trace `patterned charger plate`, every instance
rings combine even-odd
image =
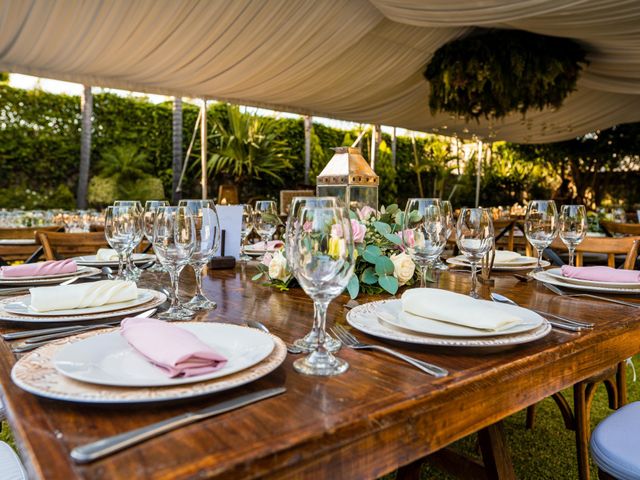
[[[93,267],[83,267],[77,271],[73,273],[34,277],[28,277],[0,278],[0,287],[5,286],[7,287],[12,286],[32,286],[54,284],[76,277],[80,278],[97,275],[101,273],[101,270]]]
[[[98,385],[77,381],[60,374],[53,365],[56,353],[69,344],[96,335],[116,330],[114,329],[104,329],[67,338],[45,345],[19,359],[12,369],[11,378],[16,385],[26,391],[35,395],[50,399],[81,403],[112,404],[130,404],[172,401],[208,395],[237,387],[256,380],[275,370],[286,358],[287,351],[284,342],[276,336],[271,335],[275,345],[274,349],[266,359],[254,366],[233,374],[217,379],[190,384],[167,387],[150,387],[146,388],[128,387],[113,387]]]
[[[347,313],[346,320],[354,328],[370,335],[389,340],[421,345],[456,347],[502,347],[531,342],[546,336],[551,330],[551,326],[546,320],[538,327],[533,330],[517,334],[489,337],[450,337],[422,334],[394,327],[378,319],[377,309],[389,302],[397,301],[395,299],[372,302],[355,307]]]

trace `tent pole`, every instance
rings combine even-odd
[[[481,182],[482,169],[483,153],[483,141],[478,141],[477,159],[476,182],[475,208],[479,207],[480,192]]]
[[[378,125],[373,125],[372,130],[371,143],[370,162],[372,170],[375,172],[375,166],[377,154],[377,139],[379,127]]]
[[[206,99],[203,99],[202,107],[201,124],[201,177],[202,199],[207,199],[208,194],[207,175],[207,103]]]
[[[312,117],[308,115],[304,115],[304,125],[305,147],[305,160],[304,181],[305,185],[309,185],[309,178],[311,163],[311,137],[312,121]]]
[[[396,167],[396,163],[397,143],[397,134],[396,127],[393,127],[392,140],[391,151],[392,149],[392,165],[395,170]]]

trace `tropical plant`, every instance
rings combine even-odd
[[[208,159],[207,166],[209,175],[215,177],[221,176],[233,180],[236,184],[250,178],[261,178],[268,176],[282,184],[281,173],[292,167],[289,160],[290,152],[284,140],[279,140],[276,119],[242,113],[237,106],[228,105],[226,109],[226,115],[215,118],[213,124],[213,134],[210,138],[213,144],[212,153]]]

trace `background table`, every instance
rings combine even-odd
[[[330,378],[306,377],[293,372],[291,354],[282,366],[267,377],[232,392],[178,405],[147,405],[143,407],[105,407],[80,405],[44,400],[17,389],[8,377],[15,359],[7,343],[0,343],[0,380],[16,440],[32,476],[46,479],[155,478],[269,478],[276,479],[299,478],[363,479],[379,477],[491,424],[640,351],[640,311],[590,300],[559,298],[533,282],[524,284],[507,274],[498,277],[494,290],[507,295],[521,303],[597,323],[593,331],[577,334],[554,330],[543,340],[502,352],[474,353],[466,350],[398,347],[406,352],[449,369],[452,375],[438,380],[383,354],[342,349],[339,355],[350,362],[350,369],[343,375]],[[312,303],[299,288],[282,293],[251,282],[253,268],[246,271],[215,271],[205,282],[205,289],[220,307],[201,319],[242,324],[249,319],[259,320],[288,342],[304,334],[311,327]],[[274,385],[285,385],[288,393],[172,432],[89,465],[73,465],[68,454],[73,447],[191,410],[201,408],[243,392]],[[468,273],[443,273],[439,280],[440,287],[467,293],[470,282]],[[333,302],[328,313],[332,321],[344,322],[346,295]],[[166,276],[144,273],[143,284],[168,283]],[[186,293],[193,291],[192,273],[187,271]],[[378,340],[356,332],[361,339]]]

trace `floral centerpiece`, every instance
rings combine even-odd
[[[351,298],[356,298],[360,292],[371,294],[386,292],[393,295],[397,292],[400,286],[412,284],[416,276],[416,268],[412,259],[404,250],[402,237],[403,233],[402,229],[404,213],[394,204],[378,211],[366,206],[356,212],[351,212],[351,224],[355,249],[357,253],[355,272],[347,287]],[[258,267],[259,272],[253,277],[253,281],[264,280],[264,284],[282,290],[286,290],[294,285],[295,280],[288,268],[284,248],[271,254],[267,254]],[[412,230],[405,233],[409,242],[412,237]],[[336,231],[336,238],[340,236]]]

